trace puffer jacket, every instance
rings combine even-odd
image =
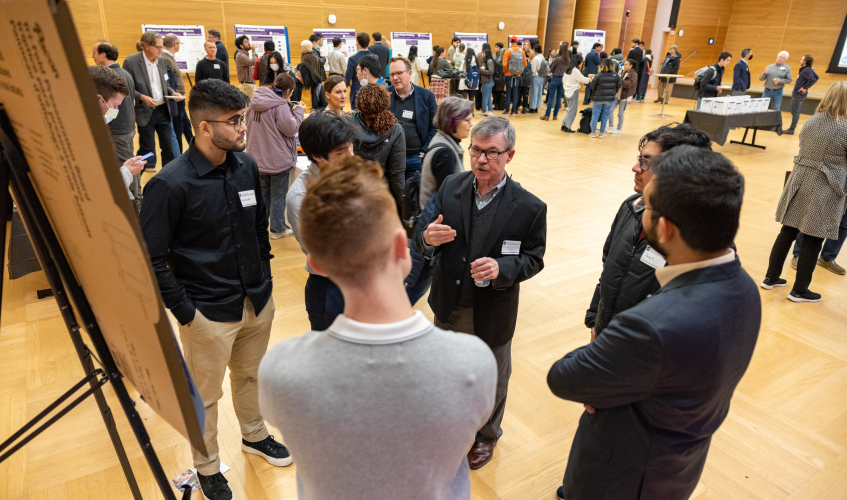
[[[659,290],[660,286],[655,276],[655,269],[642,262],[641,258],[648,245],[647,239],[641,236],[642,229],[641,216],[644,208],[636,209],[636,202],[640,202],[641,194],[635,194],[623,202],[615,218],[603,249],[603,269],[585,318],[585,325],[589,328],[594,328],[597,336],[609,324],[615,315],[638,304],[648,296]]]
[[[356,111],[350,117],[359,130],[359,137],[354,143],[354,154],[360,156],[365,159],[378,162],[384,170],[384,176],[388,183],[392,194],[395,200],[401,220],[407,220],[409,211],[405,194],[405,173],[406,155],[405,136],[402,126],[396,122],[393,128],[386,136],[381,136],[366,125],[361,112]]]
[[[621,78],[614,72],[600,72],[592,79],[590,84],[591,92],[591,99],[595,102],[614,102],[616,94],[621,87]]]
[[[304,118],[304,108],[298,106],[292,109],[291,102],[278,95],[269,87],[258,87],[255,91],[247,111],[247,129],[246,150],[256,161],[260,174],[273,175],[283,173],[295,166],[297,157],[297,143],[295,137]]]

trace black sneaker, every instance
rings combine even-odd
[[[794,129],[785,129],[787,130],[783,130],[782,133],[784,135],[794,135],[795,131]]]
[[[272,435],[263,440],[258,442],[248,442],[242,438],[241,451],[248,453],[258,455],[266,459],[271,465],[278,466],[289,466],[293,461],[286,447],[281,443],[274,440]]]
[[[561,486],[557,488],[556,494],[558,499],[561,500],[565,500],[564,497],[564,490],[562,486]]]
[[[776,287],[782,287],[787,284],[786,280],[782,279],[778,279],[774,280],[766,277],[760,285],[763,289],[770,290]]]
[[[789,295],[788,299],[795,302],[817,302],[821,300],[821,295],[807,290],[804,292],[797,292],[792,290]]]
[[[227,482],[222,473],[219,472],[213,475],[207,476],[203,476],[198,472],[196,475],[198,479],[204,499],[209,500],[233,500],[233,495],[231,489],[228,487]]]

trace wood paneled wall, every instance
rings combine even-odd
[[[605,45],[603,49],[610,55],[613,49],[619,46],[619,36],[622,26],[624,17],[626,0],[601,0],[600,10],[597,25],[597,29],[606,32]]]
[[[315,28],[354,29],[371,33],[378,31],[387,37],[391,31],[432,32],[435,44],[448,45],[455,31],[488,33],[490,43],[507,42],[508,34],[533,34],[539,29],[539,2],[518,5],[508,0],[428,0],[424,2],[413,0],[386,0],[370,3],[352,3],[339,0],[285,0],[281,2],[266,0],[185,0],[167,4],[139,3],[134,0],[68,0],[86,57],[90,57],[91,48],[97,39],[104,38],[116,45],[121,56],[119,60],[135,52],[135,44],[141,34],[141,24],[198,24],[221,31],[223,42],[232,56],[234,49],[234,24],[283,25],[289,28],[291,54],[296,64],[299,58],[299,43],[310,36]],[[331,13],[337,17],[336,25],[329,25],[327,20]],[[499,30],[497,24],[505,22],[505,30]]]
[[[667,45],[676,44],[683,59],[689,58],[681,64],[679,74],[692,73],[702,67],[716,62],[719,55],[723,50],[735,0],[684,0],[681,4],[677,26],[673,35],[669,36]],[[664,57],[665,47],[654,46],[662,42],[657,39],[652,47],[654,54],[654,61]],[[708,45],[709,38],[714,38],[714,45]],[[761,35],[750,33],[751,38]],[[683,30],[683,36],[679,36],[679,30]]]
[[[572,40],[575,27],[575,9],[577,4],[577,0],[549,0],[548,7],[548,13],[544,44],[545,49],[549,47],[557,48],[560,42]]]
[[[600,7],[601,7],[601,0],[576,0],[573,29],[596,29],[598,24]],[[572,39],[573,34],[573,30],[569,35]]]

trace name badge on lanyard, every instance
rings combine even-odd
[[[665,267],[666,263],[666,259],[660,254],[654,250],[648,245],[640,260],[642,262],[655,269],[659,269]]]

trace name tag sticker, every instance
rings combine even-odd
[[[648,245],[640,260],[642,262],[655,269],[659,269],[665,267],[666,263],[666,259],[660,254],[654,250]]]
[[[214,69],[220,69],[220,65],[218,64],[214,64]]]
[[[413,118],[414,112],[410,110],[404,110],[402,114],[402,117],[405,119],[411,119]]]
[[[246,191],[238,192],[243,207],[253,206],[257,204],[257,199],[254,190],[250,190]]]
[[[521,242],[519,241],[504,240],[503,243],[501,253],[503,255],[519,255]]]

